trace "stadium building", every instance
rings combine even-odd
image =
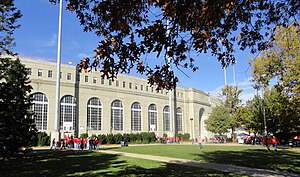
[[[207,119],[212,108],[222,103],[219,99],[213,97],[208,94],[193,88],[177,87],[176,93],[172,93],[172,103],[170,112],[168,91],[164,90],[159,91],[147,84],[147,80],[142,78],[120,74],[115,81],[100,78],[100,72],[78,73],[75,66],[62,63],[60,77],[60,116],[57,124],[59,128],[61,136],[87,133],[90,135],[94,134],[123,133],[155,132],[157,136],[162,136],[165,132],[169,137],[174,136],[175,126],[178,133],[189,133],[191,138],[200,137],[213,137],[212,133],[208,132],[205,128],[204,120]],[[35,120],[38,130],[47,132],[49,134],[55,130],[56,74],[56,63],[47,61],[21,57],[20,60],[29,70],[29,77],[33,88],[32,92],[34,100],[32,108],[35,112]]]

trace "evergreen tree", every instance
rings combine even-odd
[[[22,15],[20,11],[14,5],[13,0],[1,0],[0,3],[0,51],[0,55],[5,54],[13,55],[14,54],[11,50],[11,47],[14,46],[14,40],[13,33],[14,35],[14,30],[20,27],[20,25],[16,24],[15,24],[17,19],[19,19]]]
[[[21,64],[19,59],[1,58],[0,67],[0,151],[1,155],[12,155],[16,152],[20,151],[22,147],[23,148],[29,148],[32,144],[32,138],[37,132],[34,121],[33,117],[33,113],[30,109],[32,99],[29,94],[30,94],[32,88],[29,84],[28,77],[27,78],[28,73],[27,69]]]

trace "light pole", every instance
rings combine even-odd
[[[190,118],[191,124],[190,122],[191,133],[191,137],[193,143],[193,128],[192,121],[193,123],[193,118]]]
[[[264,96],[265,84],[263,82],[266,76],[266,74],[264,74],[261,76],[263,80],[262,82],[261,80],[261,84],[262,88],[261,89],[262,103],[263,114],[264,128],[265,135],[267,135],[267,125],[265,111],[264,100]]]
[[[264,128],[265,136],[267,133],[267,128],[266,117],[265,113],[264,98],[264,91],[265,87],[264,84],[262,90],[261,88],[262,102],[263,114]]]

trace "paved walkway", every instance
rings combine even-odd
[[[217,170],[225,172],[232,172],[245,175],[256,177],[300,177],[300,175],[291,173],[272,171],[273,170],[260,169],[245,167],[229,165],[224,164],[212,163],[208,163],[191,160],[182,159],[176,158],[165,157],[149,155],[145,155],[139,154],[120,152],[117,151],[105,150],[106,149],[98,151],[103,153],[119,155],[131,157],[144,159],[153,160],[169,163],[186,165],[203,168]]]

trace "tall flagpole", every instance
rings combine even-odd
[[[224,83],[226,87],[227,84],[226,71],[226,64],[223,68],[224,72]],[[219,41],[222,46],[222,51],[224,54],[224,45],[223,45],[221,40],[219,40]]]
[[[173,121],[172,116],[173,118],[172,113],[173,115],[172,110],[172,91],[171,88],[168,92],[169,98],[169,112],[170,126],[170,130],[172,133],[173,129]],[[168,55],[168,59],[169,71],[171,71],[171,59]],[[167,35],[171,34],[170,33],[169,28],[169,20],[167,20]],[[169,45],[167,48],[167,51],[171,50],[170,49]]]
[[[236,62],[234,62],[233,64],[232,62],[233,70],[233,74],[234,86],[236,86],[236,82],[235,71],[235,66]]]
[[[57,69],[56,86],[56,97],[55,114],[55,131],[57,134],[57,138],[59,135],[60,128],[58,123],[59,119],[60,107],[60,81],[61,63],[61,41],[62,23],[62,10],[63,0],[60,0],[59,11],[59,15],[58,32],[58,40],[57,57]]]

